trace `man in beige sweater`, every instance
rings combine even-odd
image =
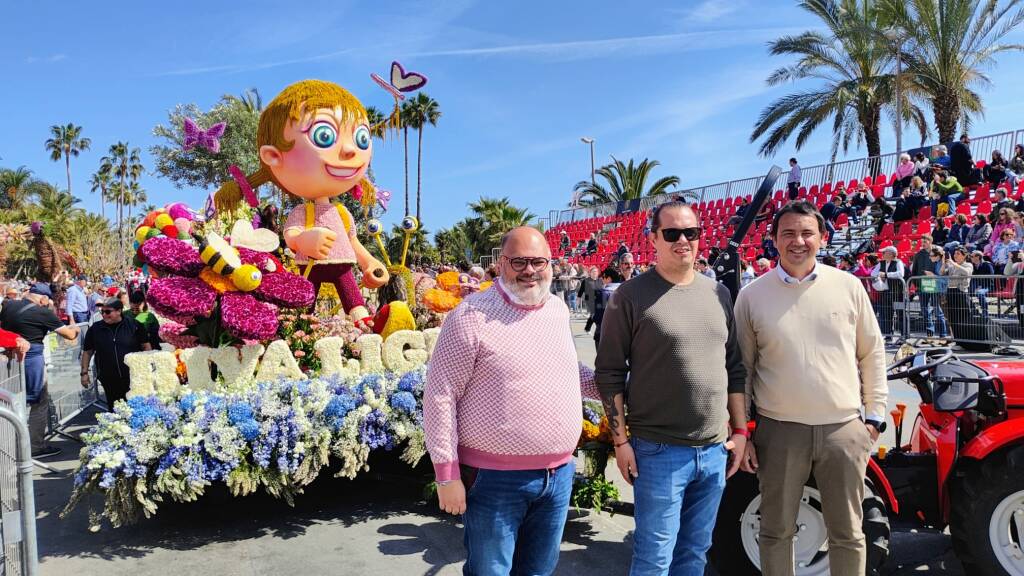
[[[744,470],[758,473],[762,497],[759,548],[762,572],[767,576],[792,576],[795,570],[793,544],[800,501],[806,481],[813,475],[821,495],[824,520],[828,532],[830,573],[834,576],[861,576],[865,573],[866,547],[861,526],[865,471],[872,447],[884,425],[888,390],[885,373],[883,340],[866,291],[853,275],[817,263],[816,258],[825,228],[823,218],[812,204],[800,201],[788,204],[775,215],[772,232],[780,254],[779,266],[742,289],[735,305],[736,329],[748,378],[748,390],[758,411],[757,427],[744,459]]]

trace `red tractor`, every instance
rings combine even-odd
[[[865,480],[864,527],[868,548],[868,575],[878,573],[888,557],[890,517],[940,529],[949,525],[955,552],[970,576],[1024,576],[1024,362],[964,360],[947,349],[928,349],[909,353],[889,368],[889,380],[906,380],[921,395],[920,411],[909,434],[909,443],[902,444],[903,429],[900,413],[893,414],[898,447],[872,456]],[[755,476],[741,473],[730,480],[723,497],[710,558],[712,566],[723,576],[758,573],[759,495]],[[812,479],[805,488],[794,545],[798,575],[828,575],[827,537],[822,517],[820,497]]]

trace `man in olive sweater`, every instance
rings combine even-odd
[[[604,315],[596,363],[595,377],[612,427],[616,460],[624,479],[633,485],[636,523],[631,575],[703,575],[706,556],[726,478],[738,469],[747,438],[744,371],[734,329],[731,300],[728,289],[694,270],[701,230],[695,212],[686,204],[671,202],[659,206],[652,217],[650,240],[657,250],[657,267],[622,284],[614,293]],[[728,452],[725,441],[731,438],[737,456],[727,471]]]
[[[781,254],[778,269],[759,278],[740,291],[735,308],[736,326],[750,390],[759,415],[755,432],[748,446],[742,469],[758,474],[761,492],[759,549],[762,573],[766,576],[793,576],[795,567],[793,543],[804,485],[813,473],[822,502],[822,511],[828,535],[830,574],[837,576],[860,576],[865,573],[866,547],[861,525],[865,470],[873,444],[884,427],[888,391],[882,337],[868,295],[855,276],[815,262],[825,228],[822,216],[812,204],[800,201],[785,205],[776,215],[772,230]]]

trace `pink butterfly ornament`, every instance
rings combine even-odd
[[[384,211],[388,211],[388,205],[391,199],[392,195],[391,191],[387,190],[377,190],[377,201],[378,203]]]
[[[206,130],[202,130],[195,121],[190,118],[184,118],[184,137],[182,145],[184,151],[188,151],[194,148],[199,147],[204,148],[215,154],[220,152],[220,138],[224,135],[226,128],[226,122],[218,122]]]

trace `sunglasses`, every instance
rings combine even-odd
[[[542,271],[549,265],[550,261],[549,259],[541,257],[532,258],[528,257],[509,257],[502,255],[509,263],[512,269],[517,272],[521,272],[525,270],[529,264],[536,271]]]
[[[100,311],[101,315],[107,315],[116,312],[116,310],[112,309],[101,309]]]
[[[685,237],[688,241],[698,240],[702,233],[702,227],[690,227],[688,228],[664,228],[660,230],[661,234],[665,241],[670,242],[677,242],[681,236]]]

